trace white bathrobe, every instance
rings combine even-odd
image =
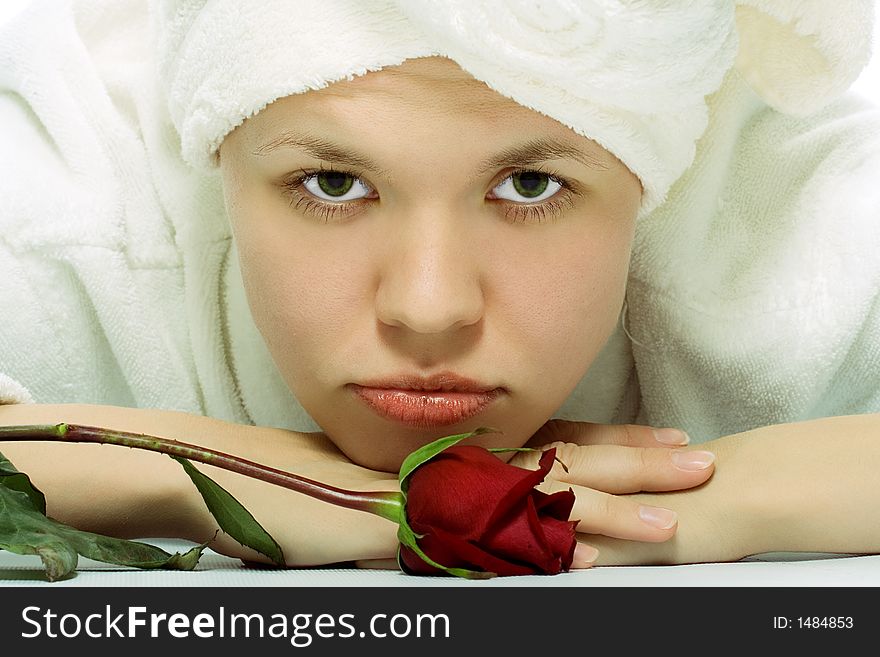
[[[68,0],[37,3],[0,31],[0,402],[89,403],[179,410],[239,422],[309,431],[319,429],[285,387],[249,315],[217,173],[198,172],[181,161],[179,139],[155,82],[145,0],[119,0],[100,12],[71,13]],[[797,119],[770,109],[733,70],[710,101],[710,128],[698,144],[696,160],[671,191],[666,202],[638,223],[623,322],[585,378],[557,413],[558,417],[601,422],[631,422],[684,428],[696,443],[763,425],[841,414],[880,412],[880,111],[859,98],[845,96],[817,113]]]

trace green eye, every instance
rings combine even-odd
[[[530,199],[538,197],[547,189],[550,179],[547,174],[535,171],[525,171],[514,174],[511,178],[512,185],[518,194]]]
[[[344,196],[352,187],[355,181],[355,177],[344,172],[326,171],[316,175],[318,185],[323,192],[330,196],[335,197]]]
[[[562,188],[562,184],[553,175],[539,171],[529,170],[523,170],[511,174],[493,189],[493,194],[497,198],[516,203],[543,201],[555,196]]]
[[[355,175],[342,171],[327,170],[310,174],[301,179],[302,186],[313,196],[319,200],[336,203],[353,201],[365,198],[372,192],[371,188],[363,182]]]

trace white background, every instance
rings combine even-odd
[[[880,106],[880,25],[877,25],[875,31],[874,46],[873,50],[874,54],[871,62],[853,86],[854,90],[870,98]],[[0,25],[19,12],[29,4],[32,0],[0,0]],[[880,23],[880,13],[878,13],[878,23]]]

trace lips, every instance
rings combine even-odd
[[[381,417],[414,427],[431,428],[457,424],[477,415],[486,409],[500,394],[501,390],[454,374],[444,373],[427,378],[405,375],[350,386],[356,395]]]

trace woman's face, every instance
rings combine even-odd
[[[419,59],[274,102],[230,133],[219,151],[226,199],[251,312],[284,379],[307,412],[353,461],[374,469],[396,471],[405,455],[432,439],[485,426],[501,430],[471,441],[488,446],[519,447],[557,410],[583,375],[615,326],[622,303],[641,184],[613,155],[559,123],[499,95],[445,58]]]

